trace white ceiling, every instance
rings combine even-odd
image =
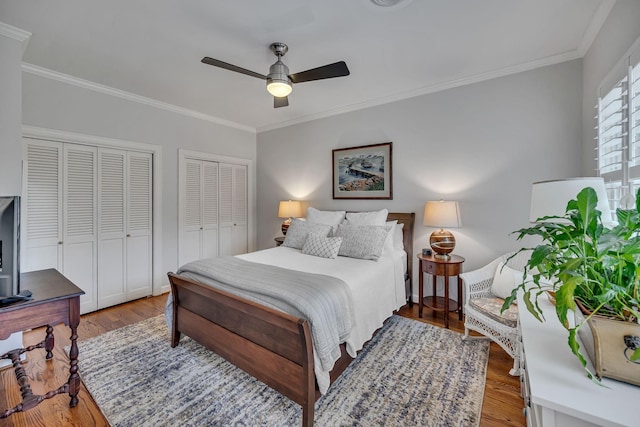
[[[390,8],[376,7],[366,0],[0,0],[0,21],[32,33],[24,56],[25,68],[33,72],[41,67],[135,95],[141,99],[211,120],[260,131],[405,98],[580,57],[585,53],[614,3],[608,0],[415,0]],[[289,98],[290,106],[274,110],[272,97],[267,93],[264,81],[200,63],[202,57],[209,56],[265,75],[276,57],[267,48],[274,41],[288,43],[289,51],[283,60],[294,73],[341,60],[347,61],[351,76],[297,84]]]

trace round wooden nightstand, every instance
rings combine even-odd
[[[457,311],[459,320],[462,320],[462,281],[459,276],[462,271],[462,265],[465,260],[462,256],[452,255],[448,258],[444,258],[433,255],[426,255],[418,254],[419,264],[419,317],[422,317],[423,306],[427,307],[437,312],[444,312],[444,320],[445,328],[449,328],[449,311]],[[458,301],[449,298],[449,277],[458,275]],[[423,282],[425,273],[432,275],[433,296],[424,297]],[[437,276],[444,276],[444,297],[437,296],[436,287],[436,282]]]
[[[276,245],[277,246],[281,246],[283,243],[285,239],[285,238],[283,235],[282,237],[278,237],[274,238]]]

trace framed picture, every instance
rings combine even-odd
[[[333,199],[392,199],[392,142],[332,150],[333,180]]]

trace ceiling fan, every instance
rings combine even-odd
[[[215,59],[208,57],[204,57],[201,62],[210,65],[222,68],[265,80],[267,83],[267,89],[274,97],[274,108],[289,106],[288,97],[292,90],[292,84],[337,77],[348,76],[350,73],[345,62],[341,61],[293,74],[289,74],[289,68],[280,60],[288,52],[288,46],[283,43],[277,42],[270,45],[271,50],[277,57],[277,61],[270,67],[268,76],[249,70]]]

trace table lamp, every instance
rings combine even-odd
[[[604,225],[611,226],[615,224],[612,217],[603,177],[581,177],[579,178],[574,178],[551,180],[535,182],[532,185],[530,212],[530,222],[535,223],[541,218],[547,216],[563,216],[566,211],[567,204],[571,199],[575,199],[580,191],[587,187],[591,187],[595,190],[598,199],[597,208],[602,214],[601,218]],[[555,219],[550,222],[564,222],[563,220]]]
[[[282,224],[281,228],[283,235],[285,235],[293,218],[297,218],[302,216],[302,206],[300,201],[295,201],[290,200],[286,201],[279,201],[278,216],[280,218],[287,218]]]
[[[441,200],[439,201],[427,201],[425,205],[423,223],[425,226],[439,228],[430,235],[430,245],[436,257],[449,259],[451,253],[455,247],[455,239],[452,233],[444,228],[456,228],[461,226],[461,220],[458,202]]]

